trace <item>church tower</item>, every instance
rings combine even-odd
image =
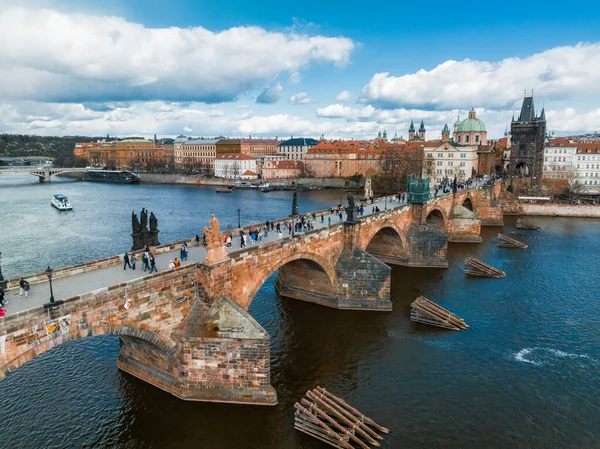
[[[415,129],[413,120],[411,120],[411,123],[409,129],[409,141],[413,141],[415,136]]]
[[[442,131],[442,142],[448,142],[450,139],[450,131],[447,123],[445,125]]]
[[[419,138],[421,141],[425,141],[425,131],[426,131],[423,120],[422,120],[420,125],[419,132]]]
[[[517,176],[530,177],[534,184],[540,184],[542,180],[543,170],[543,156],[546,131],[546,121],[544,108],[541,112],[540,116],[536,117],[533,98],[533,95],[529,97],[525,96],[518,119],[511,122],[511,142],[510,173]]]

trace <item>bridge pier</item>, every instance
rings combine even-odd
[[[448,241],[458,243],[481,243],[482,239],[480,234],[481,230],[481,219],[475,214],[460,204],[455,204],[452,209],[451,216],[448,225]]]
[[[50,168],[48,167],[44,167],[43,172],[43,176],[39,176],[39,182],[42,183],[50,183],[51,181],[51,177]]]

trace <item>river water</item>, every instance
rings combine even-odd
[[[94,337],[64,344],[36,358],[0,382],[0,447],[5,448],[319,448],[323,445],[293,429],[293,404],[309,389],[321,384],[391,430],[381,446],[391,448],[499,448],[600,447],[600,315],[599,311],[600,221],[557,218],[532,220],[544,227],[542,231],[517,231],[514,218],[507,217],[504,232],[529,244],[526,250],[498,249],[493,241],[498,228],[483,228],[483,244],[449,244],[447,270],[392,268],[392,295],[394,310],[389,313],[338,311],[278,296],[271,277],[257,294],[248,310],[271,335],[272,381],[280,401],[274,408],[184,402],[116,369],[119,344],[117,336]],[[242,210],[242,224],[288,215],[291,202],[290,192],[264,194],[247,191],[218,196],[211,188],[160,186],[125,186],[64,182],[45,185],[30,183],[24,175],[0,179],[0,243],[4,274],[10,276],[73,263],[118,253],[130,246],[130,212],[145,206],[157,214],[163,243],[197,234],[212,212],[225,224],[237,225],[237,207]],[[472,328],[461,332],[444,331],[409,322],[409,303],[421,294],[462,316]],[[504,279],[465,278],[460,267],[466,256],[476,256],[507,272]],[[339,191],[323,191],[300,194],[301,211],[321,208],[339,201]],[[48,205],[52,193],[69,195],[76,210],[62,215]]]

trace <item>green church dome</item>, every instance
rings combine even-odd
[[[475,116],[475,111],[472,109],[469,114],[468,118],[462,121],[458,127],[457,132],[461,133],[480,132],[486,132],[485,126],[483,122]]]

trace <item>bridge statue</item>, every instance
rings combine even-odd
[[[137,214],[135,214],[135,211],[132,211],[132,233],[134,234],[136,234],[140,233],[141,230],[141,226],[137,216]]]
[[[141,230],[143,231],[147,230],[147,226],[148,220],[147,212],[143,207],[140,215],[141,223]]]
[[[348,200],[348,206],[346,209],[347,216],[346,223],[353,223],[351,224],[357,223],[355,213],[356,215],[357,209],[353,196],[350,193],[347,198]]]
[[[224,244],[224,240],[219,231],[219,223],[214,214],[211,214],[210,227],[204,227],[203,229],[206,239],[207,244],[206,247],[207,255],[205,261],[204,260],[205,265],[214,265],[230,259]]]
[[[299,215],[299,211],[297,199],[297,187],[293,194],[292,212],[291,216],[294,217],[295,217]]]
[[[150,227],[149,231],[147,226],[148,220],[148,212],[144,207],[140,213],[141,221],[138,221],[138,218],[134,211],[132,211],[132,235],[133,242],[131,250],[133,251],[140,250],[147,246],[155,246],[160,245],[158,237],[159,230],[158,229],[158,220],[152,211],[150,214]]]
[[[150,231],[157,231],[157,220],[155,215],[151,212],[149,221],[150,225]]]

